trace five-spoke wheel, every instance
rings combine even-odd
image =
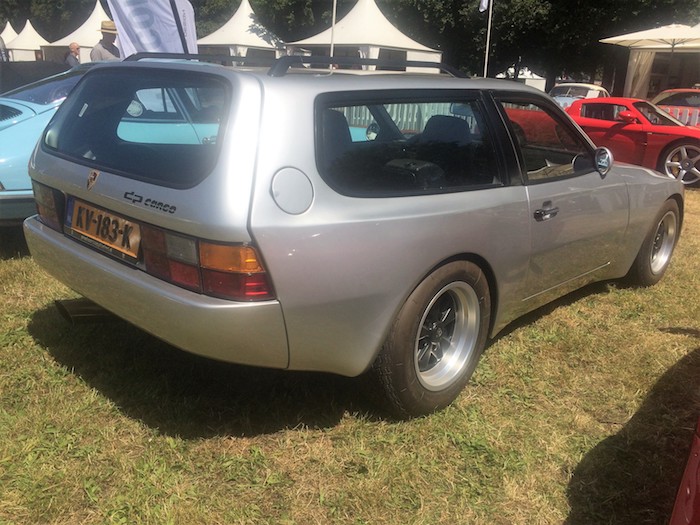
[[[681,143],[673,146],[669,149],[665,151],[660,162],[659,170],[668,175],[679,179],[685,184],[692,184],[700,181],[700,144],[692,143]]]

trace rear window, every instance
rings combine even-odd
[[[217,159],[230,97],[226,84],[217,77],[189,72],[136,69],[96,71],[88,75],[61,107],[45,132],[43,140],[44,148],[58,155],[88,166],[119,173],[126,176],[170,187],[189,187],[201,181],[213,168]]]

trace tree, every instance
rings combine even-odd
[[[610,74],[610,69],[615,62],[625,63],[626,51],[609,45],[600,44],[599,40],[604,37],[675,22],[693,24],[700,22],[700,4],[695,0],[590,0],[586,2],[566,2],[551,0],[493,0],[494,4],[491,46],[489,58],[489,74],[494,75],[514,65],[522,65],[548,77],[550,81],[564,73],[576,79]],[[478,0],[376,0],[380,9],[392,23],[414,40],[443,52],[444,61],[467,72],[479,74],[483,71],[488,14],[478,12]],[[94,5],[94,0],[1,0],[0,5],[0,24],[8,19],[19,32],[27,19],[31,19],[37,31],[50,42],[63,37],[79,27],[89,15]],[[330,26],[332,0],[250,0],[262,24],[286,41],[300,40]],[[237,9],[239,2],[228,0],[190,0],[195,10],[198,34],[204,36],[221,27]],[[338,0],[338,19],[351,10],[357,0]],[[106,0],[100,0],[107,12]]]

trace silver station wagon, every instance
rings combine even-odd
[[[39,213],[23,223],[32,257],[52,275],[100,307],[183,350],[229,362],[282,369],[319,371],[355,376],[368,372],[384,390],[387,405],[399,418],[426,414],[451,404],[471,377],[487,341],[519,316],[592,281],[624,278],[633,285],[654,285],[665,273],[681,229],[683,209],[682,182],[644,168],[615,164],[609,151],[597,148],[548,96],[517,83],[439,74],[387,71],[371,61],[373,71],[292,67],[301,58],[289,56],[269,69],[224,66],[184,60],[134,60],[95,66],[83,78],[48,125],[28,166]]]

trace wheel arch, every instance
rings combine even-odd
[[[684,216],[684,200],[680,194],[674,194],[669,197],[668,201],[669,200],[674,200],[678,206],[679,210],[679,232],[682,231]]]

